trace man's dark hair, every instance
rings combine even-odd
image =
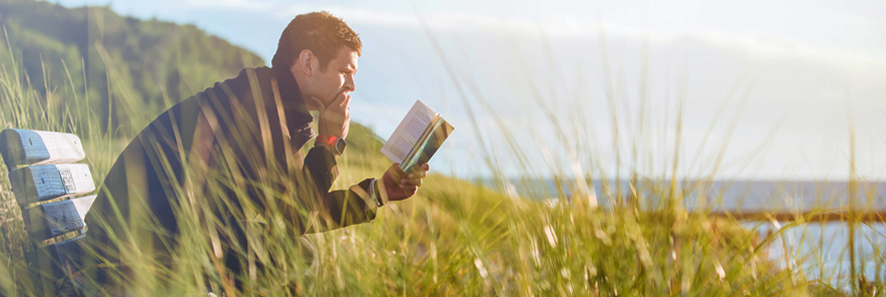
[[[362,43],[357,33],[352,30],[342,19],[335,16],[326,11],[321,11],[298,15],[292,20],[284,30],[279,41],[277,49],[272,61],[272,67],[278,67],[291,68],[301,52],[306,49],[310,50],[319,60],[321,70],[325,69],[331,60],[335,58],[342,47],[346,46],[356,51],[361,56]]]

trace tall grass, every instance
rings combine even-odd
[[[788,245],[789,231],[808,227],[803,222],[782,226],[771,235],[761,239],[756,229],[763,225],[745,227],[734,219],[708,217],[709,207],[690,212],[686,206],[691,199],[718,201],[718,197],[708,197],[714,176],[699,180],[682,179],[675,170],[689,156],[680,156],[681,111],[679,107],[670,140],[666,139],[674,154],[661,177],[648,177],[638,173],[642,162],[632,161],[631,178],[622,184],[619,172],[607,172],[581,137],[570,144],[574,168],[554,173],[554,189],[540,189],[545,193],[558,193],[556,204],[530,199],[508,189],[511,182],[498,168],[494,152],[486,152],[487,165],[496,173],[497,186],[489,187],[437,174],[428,176],[416,197],[381,208],[375,222],[322,233],[301,236],[293,231],[292,220],[297,214],[280,207],[259,208],[241,191],[238,225],[213,217],[214,207],[229,206],[230,201],[202,201],[205,193],[243,190],[244,182],[230,168],[206,175],[199,167],[189,168],[186,186],[174,189],[181,235],[176,242],[168,242],[175,250],[172,268],[159,264],[148,249],[121,241],[114,243],[127,248],[123,258],[133,270],[128,288],[134,296],[197,295],[211,291],[229,296],[250,295],[283,296],[490,296],[772,296],[841,295],[840,284],[848,284],[855,295],[872,294],[872,284],[855,282],[861,260],[857,254],[850,254],[852,279],[836,285],[832,280],[807,278],[803,265],[816,257],[821,264],[823,250],[805,252]],[[68,73],[69,84],[57,86],[62,92],[37,93],[28,83],[17,64],[0,66],[0,127],[81,133],[96,180],[99,184],[127,142],[118,135],[135,135],[153,116],[147,116],[128,131],[102,131],[94,113],[76,114],[69,110],[53,110],[63,100],[83,100],[81,90],[73,90],[74,80],[85,79]],[[378,152],[381,142],[369,129],[356,128],[351,132],[349,150],[341,162],[342,171],[334,187],[342,189],[366,177],[379,177],[389,165]],[[266,177],[284,187],[273,187],[268,183],[257,185],[269,205],[291,205],[297,182],[288,179],[285,166],[261,159],[268,171]],[[31,288],[12,285],[29,279],[28,268],[7,249],[0,270],[0,287],[5,295],[32,295]],[[234,276],[220,261],[220,237],[232,237],[238,228],[248,230],[249,244],[231,249],[248,269]],[[6,180],[6,170],[0,170],[0,195],[6,204],[5,223],[19,216]],[[122,88],[122,92],[109,92],[115,102],[134,112],[141,104],[110,76],[109,88]],[[531,157],[516,142],[521,136],[500,123],[499,127],[518,162]],[[141,220],[131,219],[125,229],[152,230],[159,228],[147,212]],[[613,127],[621,127],[618,115],[620,98],[610,95]],[[568,129],[583,130],[577,121],[574,127],[558,127],[560,139],[576,139]],[[551,187],[534,181],[548,176],[528,176],[520,187]],[[269,137],[264,127],[240,127],[246,133]],[[120,233],[120,238],[138,242],[148,241],[137,233]],[[4,229],[6,240],[24,232],[20,227]],[[769,249],[781,242],[781,257],[771,257]],[[854,253],[855,237],[849,236],[846,243],[849,253]],[[609,201],[608,207],[597,207],[597,198]],[[45,69],[57,69],[55,61],[46,61]],[[459,90],[463,100],[468,100],[471,91]],[[647,114],[635,115],[639,121],[651,121]],[[592,180],[601,179],[599,197]],[[617,135],[612,144],[618,152],[621,139]],[[616,157],[638,159],[640,152]],[[242,291],[235,286],[236,279],[245,282]],[[486,111],[493,111],[484,100],[479,102]],[[860,186],[854,176],[850,188]],[[538,92],[537,101],[549,100]],[[552,122],[561,123],[548,111]],[[883,265],[882,255],[874,262]]]

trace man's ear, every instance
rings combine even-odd
[[[296,69],[309,77],[313,74],[314,68],[312,64],[316,58],[313,54],[309,49],[304,49],[299,54],[297,63],[293,66],[298,68]]]

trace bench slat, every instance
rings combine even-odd
[[[32,241],[38,242],[74,231],[85,228],[84,218],[89,208],[97,195],[89,196],[39,205],[22,211],[23,218]]]
[[[17,129],[5,129],[0,134],[0,152],[7,166],[10,171],[18,166],[25,165],[49,164],[62,163],[72,163],[84,159],[85,155],[80,138],[74,134],[54,132]]]
[[[54,165],[38,165],[20,168],[10,172],[9,177],[16,200],[19,205],[26,205],[30,203],[52,199],[60,197],[87,194],[95,190],[95,187],[91,173],[87,164],[58,164]]]
[[[67,276],[82,269],[83,247],[85,244],[85,234],[80,236],[51,245],[45,247],[35,251],[36,256],[37,272],[39,273],[40,285],[43,290],[43,295],[48,296],[72,296],[73,289]]]

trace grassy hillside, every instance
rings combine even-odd
[[[98,119],[102,129],[126,127],[121,131],[137,130],[168,106],[210,86],[214,82],[235,76],[241,68],[265,64],[258,56],[215,36],[209,35],[192,25],[182,25],[154,20],[147,21],[118,15],[106,7],[84,7],[72,9],[49,3],[30,0],[0,0],[0,22],[6,31],[9,43],[2,49],[13,51],[0,57],[0,61],[10,70],[16,60],[18,73],[14,74],[36,92],[42,104],[51,104],[45,98],[54,95],[60,100],[52,102],[51,109],[72,112],[75,128],[86,133],[82,119]]]

